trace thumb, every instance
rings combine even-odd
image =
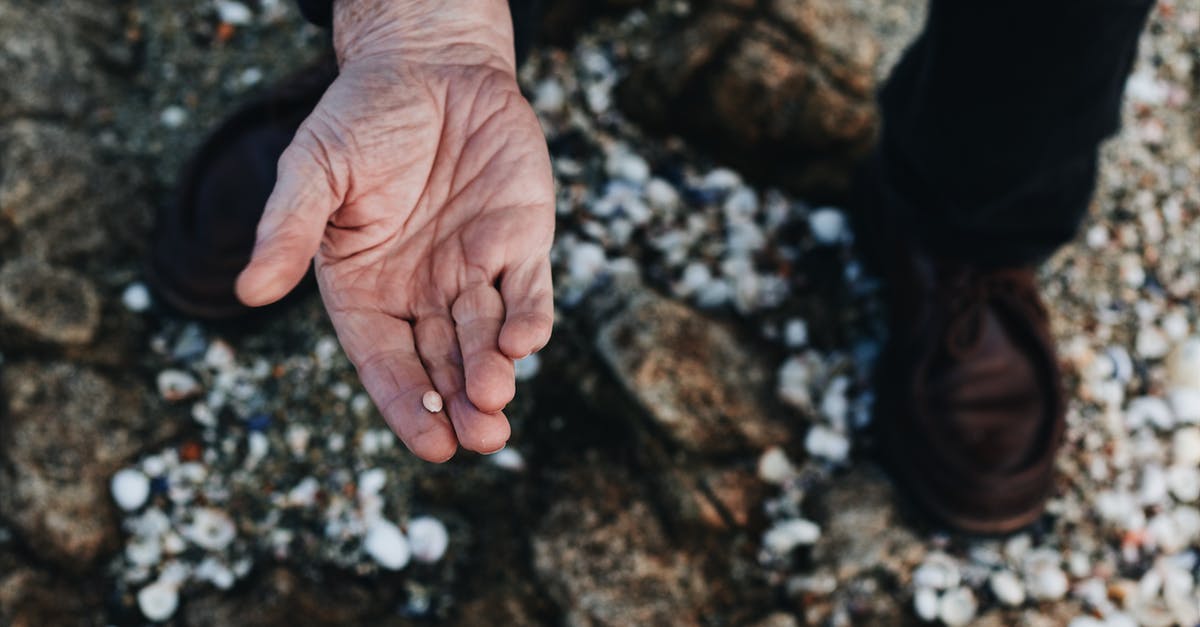
[[[329,153],[310,150],[294,140],[281,156],[278,163],[276,183],[257,228],[256,241],[250,262],[237,279],[236,294],[243,303],[252,307],[264,306],[282,298],[300,282],[317,251],[330,215],[341,205],[343,193],[334,188],[331,165],[315,155]]]

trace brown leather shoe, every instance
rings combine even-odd
[[[235,279],[250,259],[258,223],[275,182],[277,161],[299,127],[336,76],[336,64],[329,59],[306,69],[242,108],[224,121],[206,140],[184,168],[172,203],[159,208],[146,273],[149,282],[163,300],[186,315],[213,320],[233,318],[249,311],[234,295]]]
[[[888,231],[885,238],[867,236],[866,246],[874,244],[889,291],[890,335],[876,370],[876,400],[874,422],[879,451],[898,482],[937,518],[962,531],[983,534],[1009,534],[1035,521],[1041,514],[1054,483],[1055,457],[1064,433],[1065,397],[1048,319],[1031,268],[988,270],[927,256],[897,230]],[[876,228],[889,224],[884,208],[877,206],[870,217]]]

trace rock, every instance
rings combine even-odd
[[[142,283],[138,282],[128,285],[122,294],[122,304],[130,311],[136,313],[141,313],[147,311],[151,306],[153,302],[149,289]]]
[[[157,581],[141,589],[137,595],[138,607],[146,618],[155,622],[162,622],[174,615],[179,602],[177,585],[171,582]]]
[[[929,588],[919,588],[914,592],[913,605],[914,612],[921,620],[927,622],[931,622],[937,619],[939,610],[940,602],[938,592]]]
[[[993,573],[989,578],[989,584],[993,593],[1002,604],[1012,607],[1018,606],[1024,603],[1026,596],[1024,587],[1019,577],[1010,570],[1004,569]]]
[[[879,52],[871,33],[840,3],[829,0],[769,0],[758,4],[741,0],[716,0],[699,9],[669,35],[655,43],[655,53],[636,65],[618,88],[618,104],[630,118],[655,132],[678,134],[718,155],[743,172],[757,172],[803,193],[825,193],[846,188],[855,162],[870,148],[876,129],[873,68]]]
[[[132,511],[141,507],[146,501],[150,493],[150,480],[143,472],[134,468],[127,468],[119,471],[112,478],[110,488],[114,500],[120,508],[126,511]]]
[[[1172,453],[1175,464],[1193,466],[1200,465],[1200,428],[1188,427],[1176,431],[1173,435],[1172,442]]]
[[[439,561],[445,553],[449,543],[449,535],[445,526],[441,521],[435,518],[425,516],[415,518],[409,521],[407,534],[413,558],[419,562],[432,563]]]
[[[978,606],[977,600],[969,587],[958,587],[944,593],[941,597],[939,604],[938,616],[943,623],[949,627],[961,627],[967,625],[975,616]]]
[[[375,520],[371,525],[363,541],[363,550],[382,567],[389,570],[400,570],[407,566],[411,556],[411,550],[408,540],[398,527],[389,521],[381,518]]]
[[[913,572],[912,577],[914,585],[937,590],[944,590],[957,587],[961,580],[961,569],[957,561],[944,553],[936,552],[928,555],[923,563]]]
[[[814,425],[807,434],[805,440],[805,447],[809,454],[814,457],[836,463],[840,463],[845,461],[849,453],[851,445],[849,439],[843,434],[822,425]]]
[[[611,367],[622,384],[670,439],[690,450],[708,454],[757,451],[787,439],[788,428],[775,417],[780,413],[766,401],[770,396],[770,374],[763,364],[728,328],[675,301],[668,300],[640,286],[610,289],[610,296],[620,303],[610,315],[603,315],[604,307],[594,308],[600,319],[595,341],[600,356]]]
[[[813,545],[820,537],[821,533],[820,527],[811,521],[803,519],[790,519],[778,522],[764,533],[763,542],[764,547],[775,556],[784,557],[799,546]]]
[[[0,269],[0,324],[8,328],[0,334],[0,346],[18,345],[24,340],[30,339],[37,342],[58,345],[81,345],[90,343],[94,338],[100,322],[100,298],[89,280],[67,269],[54,267],[34,259],[20,258],[4,264]]]
[[[13,524],[35,553],[75,572],[86,568],[102,553],[114,545],[117,538],[116,517],[109,493],[109,479],[146,443],[165,437],[175,428],[170,421],[148,422],[136,395],[137,385],[117,386],[89,369],[66,363],[11,363],[0,372],[0,397],[8,398],[8,409],[0,439],[0,457],[7,462],[0,471],[0,517]]]
[[[831,245],[841,243],[847,240],[849,236],[849,229],[848,222],[845,216],[840,210],[830,207],[815,209],[809,216],[810,229],[815,240],[821,245]]]
[[[1195,389],[1200,389],[1200,337],[1191,337],[1181,343],[1170,352],[1167,361],[1167,367],[1168,381],[1172,387]]]
[[[684,627],[699,625],[709,596],[703,570],[694,558],[671,547],[666,534],[649,503],[631,492],[632,478],[608,468],[578,477],[570,493],[555,501],[533,536],[533,566],[544,588],[566,612],[564,623],[570,627],[610,625],[676,625]]]
[[[773,446],[768,449],[760,456],[757,469],[760,478],[770,484],[780,485],[796,475],[796,470],[782,449],[777,446]]]
[[[896,508],[896,497],[892,487],[880,473],[868,467],[856,467],[830,484],[827,491],[813,495],[814,518],[823,522],[823,535],[814,546],[812,555],[814,563],[827,568],[843,581],[875,570],[904,571],[921,560],[924,550],[922,543],[903,522]]]

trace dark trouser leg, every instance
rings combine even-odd
[[[885,198],[911,224],[926,247],[934,254],[985,266],[1013,266],[1039,262],[1072,237],[1089,204],[1096,175],[1098,144],[1118,129],[1121,95],[1152,0],[1014,0],[995,2],[932,0],[924,33],[907,52],[880,95],[883,123],[880,154]]]

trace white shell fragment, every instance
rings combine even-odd
[[[367,532],[363,542],[363,547],[366,553],[382,567],[389,570],[401,570],[409,563],[411,555],[411,549],[407,538],[396,525],[384,519],[376,519]]]
[[[786,555],[799,546],[813,544],[820,538],[820,530],[819,526],[808,520],[797,518],[778,522],[765,533],[763,544],[773,555],[782,556]]]
[[[160,622],[169,619],[175,612],[178,606],[178,595],[177,586],[167,581],[159,580],[141,589],[137,595],[137,599],[139,608],[145,617],[151,621]]]
[[[408,538],[413,559],[425,563],[434,563],[441,559],[448,547],[449,537],[446,527],[441,521],[432,517],[425,516],[411,519],[408,526]]]
[[[148,477],[141,471],[131,468],[119,470],[112,478],[110,484],[111,491],[115,502],[123,511],[132,511],[138,509],[147,501],[150,491],[150,482]]]
[[[978,606],[976,598],[970,588],[960,587],[945,592],[940,599],[938,616],[944,624],[950,627],[960,627],[969,624],[975,616]]]
[[[443,407],[443,400],[440,394],[432,389],[423,394],[422,399],[422,405],[429,413],[436,413],[442,411]]]

